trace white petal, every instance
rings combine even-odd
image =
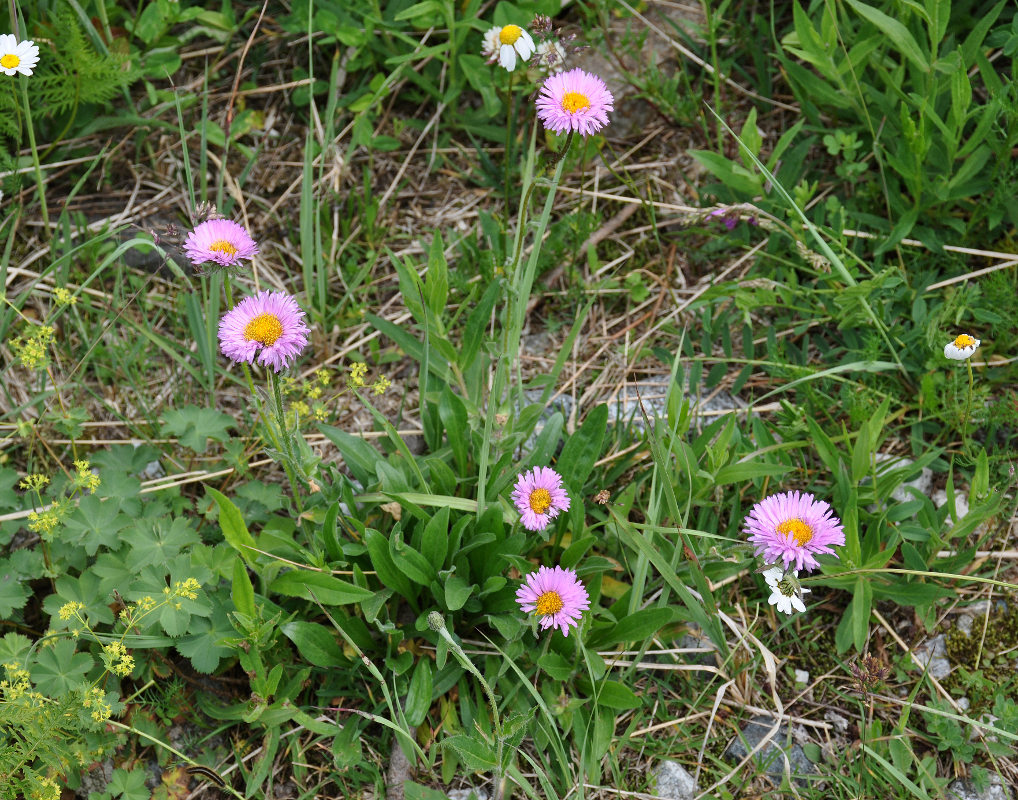
[[[526,31],[521,31],[520,37],[514,45],[522,60],[527,61],[534,52],[536,48],[532,38]]]
[[[512,46],[503,44],[500,48],[499,57],[499,62],[502,67],[511,72],[515,69],[516,63],[516,52]]]

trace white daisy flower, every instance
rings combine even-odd
[[[30,40],[19,43],[15,36],[11,34],[0,34],[0,69],[5,75],[12,76],[18,73],[31,77],[33,69],[39,61],[39,48]]]
[[[801,595],[811,590],[799,586],[797,580],[797,571],[788,572],[789,578],[785,577],[784,571],[779,567],[774,567],[765,571],[763,575],[772,592],[768,600],[769,604],[775,605],[779,612],[791,615],[794,609],[800,612],[805,612],[806,608]]]
[[[944,347],[944,355],[948,358],[956,360],[963,360],[967,359],[973,355],[975,351],[980,345],[980,340],[973,337],[967,334],[962,334]]]
[[[534,63],[540,71],[547,73],[554,74],[561,72],[565,69],[566,53],[565,49],[556,38],[538,43],[536,47],[536,55]]]
[[[503,29],[499,26],[494,26],[484,34],[482,48],[482,54],[490,65],[498,60],[501,43],[500,38],[500,34]]]
[[[499,30],[499,64],[508,71],[512,72],[516,67],[517,53],[522,61],[527,61],[535,51],[535,44],[529,33],[517,25],[506,25]]]

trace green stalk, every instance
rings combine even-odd
[[[965,414],[963,420],[963,445],[967,450],[968,444],[968,434],[974,386],[973,372],[970,359],[966,359],[969,380],[967,401]]]
[[[41,206],[41,210],[45,231],[44,238],[48,239],[50,234],[49,217],[45,194],[45,187],[41,171],[40,163],[27,91],[27,78],[22,75],[21,79],[22,99],[25,112],[26,125],[28,133],[38,193]]]

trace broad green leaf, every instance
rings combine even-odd
[[[235,557],[233,570],[231,595],[235,607],[238,611],[252,619],[256,619],[257,615],[254,598],[254,589],[244,561]]]
[[[846,0],[860,15],[872,23],[889,39],[900,53],[918,67],[925,72],[929,72],[929,61],[905,25],[881,11],[858,0]]]
[[[255,542],[248,530],[240,511],[233,502],[219,491],[211,487],[206,487],[206,491],[215,501],[219,509],[219,523],[225,539],[229,544],[237,550],[245,561],[253,566],[253,561]]]
[[[473,591],[474,586],[458,575],[452,575],[446,581],[444,585],[444,590],[446,605],[449,611],[456,611],[462,608],[469,598]]]
[[[201,408],[192,404],[180,409],[172,409],[165,412],[162,433],[167,436],[177,436],[181,444],[199,454],[205,453],[209,437],[224,443],[231,438],[227,430],[235,425],[236,420],[231,416],[211,408]]]
[[[753,461],[746,461],[727,465],[718,470],[714,482],[718,486],[734,483],[740,483],[760,477],[785,475],[793,467],[781,464]]]
[[[35,660],[30,666],[32,680],[39,692],[51,697],[60,697],[78,686],[95,664],[92,657],[85,652],[76,652],[77,641],[73,639],[59,639],[51,646],[38,648]]]
[[[314,599],[326,606],[335,606],[359,603],[373,596],[373,592],[325,573],[307,570],[292,570],[282,574],[274,580],[270,586],[270,590],[286,596]]]
[[[280,626],[280,630],[295,644],[301,656],[313,665],[326,668],[348,665],[350,660],[345,656],[336,641],[335,634],[327,628],[317,623],[300,621],[291,621]]]
[[[597,705],[618,710],[629,710],[641,707],[642,702],[632,690],[620,682],[608,680],[599,685],[596,697]]]
[[[7,619],[14,610],[24,606],[29,596],[27,588],[27,582],[23,582],[17,572],[13,569],[9,559],[0,557],[0,618]]]
[[[617,644],[629,642],[641,642],[655,633],[662,627],[672,621],[675,615],[671,608],[646,608],[638,611],[622,619],[602,637],[598,637],[598,647],[603,649],[611,647]]]
[[[578,491],[582,490],[597,458],[601,455],[602,445],[607,425],[608,410],[606,405],[602,404],[594,408],[588,415],[579,429],[575,431],[565,444],[557,462],[558,471],[561,475],[566,486]]]
[[[492,747],[476,735],[458,734],[444,738],[440,744],[444,747],[452,747],[469,771],[489,771],[498,765],[496,755]]]
[[[407,694],[404,712],[408,724],[412,727],[420,725],[424,720],[431,706],[433,686],[431,663],[430,658],[422,658],[417,661]]]

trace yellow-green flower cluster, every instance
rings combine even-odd
[[[59,800],[61,794],[61,790],[57,783],[51,778],[45,777],[35,776],[34,785],[29,789],[28,796],[31,800]]]
[[[135,662],[133,656],[130,655],[122,642],[115,641],[103,646],[102,651],[102,656],[106,669],[122,677],[129,675],[134,670]]]
[[[55,333],[53,326],[43,325],[31,327],[24,337],[17,337],[11,340],[10,345],[15,356],[27,369],[44,369],[48,363],[48,348],[54,339]]]
[[[363,362],[355,362],[350,367],[350,375],[349,382],[352,387],[357,388],[363,388],[366,384],[364,377],[367,372],[367,365]]]
[[[50,478],[42,474],[33,473],[28,475],[22,479],[19,485],[23,490],[38,492],[50,482]]]
[[[348,379],[349,385],[353,388],[362,388],[369,385],[365,379],[368,369],[366,363],[362,362],[354,362],[350,367],[350,375]],[[382,395],[391,385],[389,378],[383,375],[374,381],[370,386],[374,395]]]
[[[101,483],[99,476],[92,471],[88,461],[80,460],[75,460],[74,463],[77,473],[74,479],[74,483],[75,487],[94,493]]]
[[[197,598],[197,591],[201,585],[195,578],[187,578],[184,582],[176,581],[174,588],[174,597],[184,597],[188,599],[193,600]]]
[[[102,688],[96,687],[92,687],[85,692],[82,701],[82,706],[87,709],[91,709],[91,716],[94,721],[101,723],[106,721],[110,718],[112,711],[112,707],[106,701],[106,695]]]
[[[59,305],[67,306],[76,304],[78,297],[64,287],[58,287],[54,289],[53,294],[56,301]]]
[[[40,512],[33,511],[29,513],[27,527],[31,531],[39,534],[40,538],[46,541],[52,540],[54,532],[71,510],[69,500],[62,498]]]
[[[297,380],[292,378],[284,379],[282,386],[283,395],[297,397],[289,405],[290,412],[295,412],[302,421],[312,419],[318,421],[326,421],[329,417],[328,411],[322,399],[330,382],[328,370],[320,369],[315,372],[312,380],[305,381],[298,386]]]
[[[72,617],[83,622],[80,613],[86,607],[80,602],[72,601],[65,604],[59,609],[58,613],[59,619],[66,621],[71,619]]]
[[[154,598],[150,596],[144,596],[136,603],[128,606],[120,613],[119,620],[128,628],[132,627],[138,624],[142,618],[158,606]]]

